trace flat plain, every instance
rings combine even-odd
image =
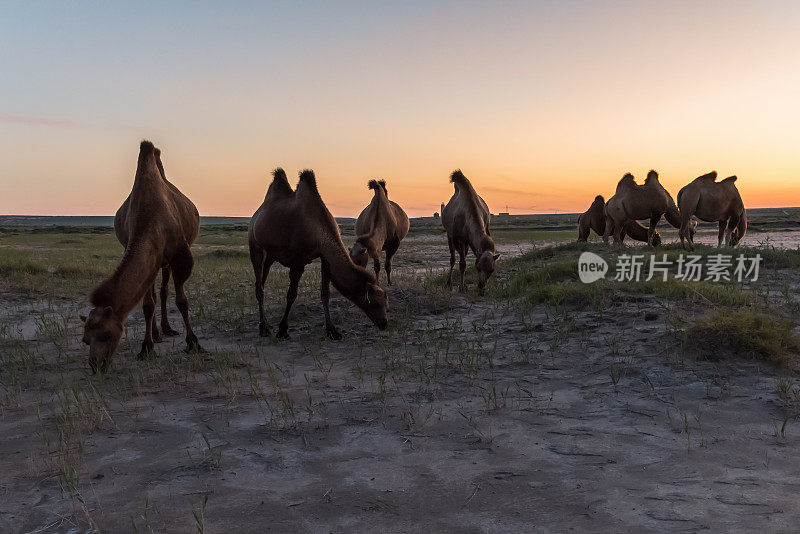
[[[796,378],[800,344],[800,252],[794,212],[753,215],[745,246],[726,252],[764,257],[757,282],[598,282],[588,286],[577,281],[577,255],[589,249],[613,261],[620,252],[596,239],[578,245],[568,216],[498,219],[493,232],[502,258],[483,298],[477,295],[470,268],[466,292],[444,287],[448,256],[446,241],[434,219],[417,220],[395,259],[388,330],[379,332],[354,305],[333,291],[331,310],[345,340],[333,342],[324,337],[317,262],[306,270],[290,321],[290,341],[260,338],[245,229],[238,223],[204,225],[195,247],[195,271],[187,286],[191,315],[205,353],[185,354],[182,336],[166,339],[148,360],[136,360],[143,330],[142,311],[134,310],[108,375],[91,375],[78,314],[88,311],[87,295],[115,266],[123,251],[108,226],[4,227],[0,238],[0,532],[348,532],[432,530],[442,532],[745,530],[790,531],[800,522],[800,381]],[[266,285],[267,316],[274,326],[282,313],[288,280],[285,268],[274,268]],[[632,243],[623,252],[677,256],[674,231],[664,230],[668,243],[657,250]],[[704,228],[697,253],[716,254],[716,232]],[[168,315],[173,329],[184,331],[172,301]],[[351,220],[341,222],[345,244],[353,243]]]

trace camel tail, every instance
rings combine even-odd
[[[313,170],[307,169],[301,171],[299,177],[299,184],[306,184],[310,189],[318,194],[317,182]]]

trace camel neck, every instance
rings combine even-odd
[[[331,280],[338,291],[353,301],[359,289],[363,286],[363,282],[359,272],[359,267],[352,263],[348,253],[338,236],[325,236],[321,243],[320,250],[322,259],[328,264],[331,276]]]
[[[142,240],[133,240],[126,248],[125,253],[119,265],[111,278],[107,279],[95,292],[94,304],[98,306],[111,306],[115,314],[124,320],[130,312],[141,300],[147,291],[152,287],[153,279],[161,263],[161,257],[150,242]]]
[[[473,225],[470,234],[470,245],[476,256],[480,256],[484,252],[488,251],[495,252],[495,246],[492,238],[485,231],[482,221],[478,220],[477,222],[479,226]]]

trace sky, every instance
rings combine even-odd
[[[389,196],[413,216],[430,215],[453,194],[448,174],[460,167],[494,212],[541,213],[585,211],[598,193],[610,197],[623,173],[632,172],[641,183],[650,167],[659,170],[662,184],[675,196],[680,187],[711,170],[739,177],[737,184],[747,207],[799,206],[800,197],[800,2],[563,1],[541,2],[201,2],[19,2],[3,0],[0,11],[0,214],[113,215],[131,189],[140,139],[148,138],[162,149],[167,176],[208,216],[250,216],[262,201],[274,167],[282,166],[293,180],[302,168],[314,169],[323,199],[335,216],[356,216],[372,197],[365,184],[371,178],[387,179]]]

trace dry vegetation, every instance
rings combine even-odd
[[[766,268],[760,282],[749,285],[669,282],[580,284],[574,263],[581,250],[606,250],[596,243],[532,247],[531,242],[573,240],[573,232],[504,230],[493,232],[504,255],[483,299],[443,288],[446,244],[434,229],[413,230],[395,260],[389,330],[379,333],[355,307],[337,295],[331,309],[346,338],[341,343],[325,340],[319,298],[319,271],[313,264],[302,280],[289,342],[259,338],[245,232],[234,227],[203,227],[195,249],[197,270],[188,284],[193,318],[208,354],[183,354],[181,339],[158,344],[153,359],[135,360],[143,327],[140,311],[134,311],[108,376],[90,376],[78,320],[90,288],[112,270],[122,251],[110,232],[65,230],[0,232],[0,472],[0,532],[87,530],[154,532],[252,531],[483,530],[563,530],[793,528],[800,516],[795,497],[800,438],[800,386],[797,381],[799,252],[760,247]],[[288,280],[284,269],[276,269],[267,281],[267,316],[273,321],[281,314]],[[669,244],[657,253],[678,254],[678,248]]]

